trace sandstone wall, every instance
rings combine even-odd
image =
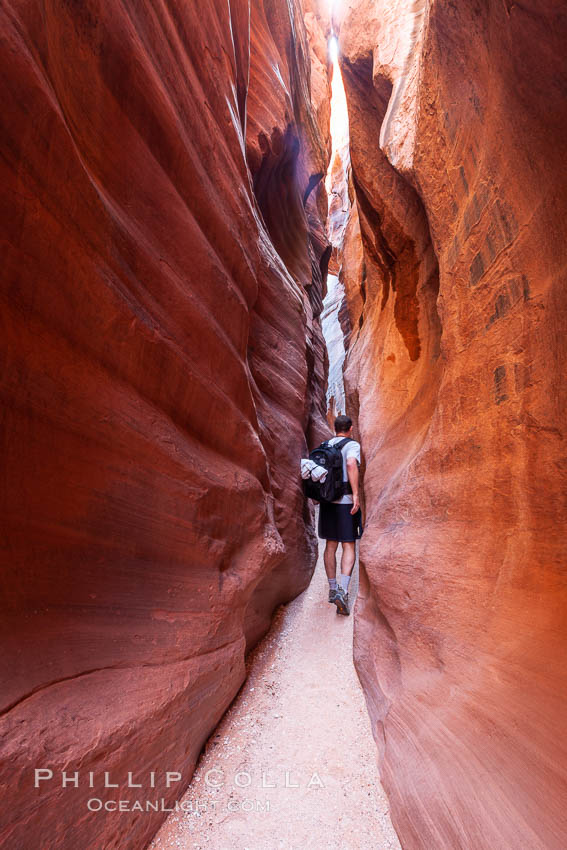
[[[352,0],[344,5],[340,39],[350,121],[353,185],[362,233],[363,255],[356,253],[356,218],[349,225],[345,245],[353,260],[344,277],[351,331],[346,378],[350,409],[356,411],[365,459],[366,530],[361,543],[361,589],[355,622],[355,661],[366,695],[394,821],[404,848],[522,848],[556,850],[565,846],[566,753],[566,619],[566,354],[567,82],[564,53],[567,24],[565,11],[554,2],[387,3]]]
[[[0,843],[17,848],[140,847],[152,836],[163,814],[88,814],[85,800],[118,796],[101,788],[104,769],[123,785],[128,770],[145,786],[138,796],[174,799],[191,775],[200,748],[244,680],[244,652],[267,628],[274,606],[295,596],[308,584],[315,561],[315,537],[297,479],[297,460],[325,425],[323,344],[318,320],[328,252],[321,219],[321,180],[328,158],[325,124],[326,68],[309,48],[299,3],[110,2],[11,1],[1,6],[4,263],[2,273],[3,530],[2,713],[0,724],[4,818]],[[80,771],[80,788],[62,791],[60,770]],[[33,768],[53,768],[54,781],[33,789]],[[180,771],[183,781],[165,790],[163,770]],[[316,79],[315,105],[310,98],[311,65]],[[95,771],[95,790],[86,787],[88,770]],[[156,770],[156,789],[147,790],[151,770]]]

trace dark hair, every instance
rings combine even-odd
[[[351,418],[345,415],[339,415],[334,422],[335,432],[347,432],[350,428],[352,426],[352,422]]]

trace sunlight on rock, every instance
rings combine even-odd
[[[333,35],[329,40],[329,55],[332,61],[332,88],[330,128],[332,143],[331,165],[327,174],[326,185],[327,193],[331,193],[331,175],[333,162],[338,151],[348,145],[349,137],[349,128],[346,96],[338,60],[339,52],[338,39]]]

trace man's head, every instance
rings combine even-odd
[[[351,418],[345,415],[340,415],[336,417],[334,424],[336,435],[343,434],[347,435],[351,433],[352,427],[352,422]]]

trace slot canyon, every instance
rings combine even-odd
[[[298,462],[331,433],[335,413],[349,413],[362,448],[361,485],[364,531],[359,546],[359,590],[353,614],[353,657],[372,731],[366,746],[375,761],[403,850],[563,850],[567,845],[567,381],[567,8],[556,0],[214,0],[4,0],[0,5],[2,108],[2,576],[1,847],[10,850],[144,850],[167,817],[164,812],[90,811],[88,799],[113,797],[102,776],[151,783],[152,795],[171,803],[190,782],[204,747],[247,679],[246,659],[269,632],[275,614],[312,585],[318,549],[315,505],[303,493]],[[179,784],[169,784],[167,770],[179,772]]]

